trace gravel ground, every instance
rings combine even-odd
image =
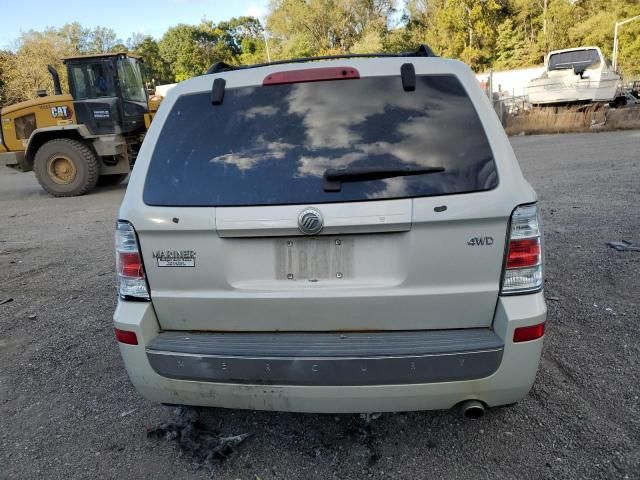
[[[312,478],[616,478],[640,478],[640,305],[640,253],[613,251],[605,242],[626,239],[640,244],[639,131],[513,138],[525,174],[538,191],[546,225],[547,289],[550,322],[538,378],[530,395],[516,406],[491,410],[479,421],[464,421],[452,412],[398,413],[368,419],[355,415],[314,415],[207,409],[202,414],[205,424],[225,435],[255,433],[229,460],[212,471],[200,468],[173,443],[146,437],[146,430],[172,418],[172,409],[147,402],[138,395],[127,380],[112,332],[111,315],[115,305],[112,243],[114,218],[125,187],[105,188],[85,197],[53,200],[42,192],[32,174],[21,174],[0,167],[0,300],[14,298],[0,307],[0,479],[71,478],[227,478],[231,479]]]

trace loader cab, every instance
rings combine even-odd
[[[140,67],[141,60],[137,57],[123,53],[105,54],[64,58],[67,68],[70,92],[74,100],[74,107],[78,123],[84,124],[94,135],[123,134],[132,134],[145,129],[144,116],[148,111],[148,104]]]

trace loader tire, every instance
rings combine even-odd
[[[103,175],[99,176],[97,183],[97,187],[103,187],[117,185],[126,179],[128,175],[126,172],[121,174],[115,174]]]
[[[37,180],[46,192],[56,197],[67,197],[83,195],[97,185],[100,169],[99,161],[93,150],[83,143],[76,140],[63,138],[51,140],[43,144],[36,152],[34,162],[34,169]]]

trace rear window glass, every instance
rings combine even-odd
[[[550,56],[548,64],[548,70],[570,69],[576,67],[587,67],[600,61],[600,57],[597,50],[580,50],[576,51],[572,51],[554,54]]]
[[[210,92],[187,95],[178,98],[167,118],[155,147],[147,174],[143,197],[146,204],[164,206],[232,206],[302,204],[402,198],[482,191],[494,188],[498,181],[492,153],[481,123],[472,104],[459,80],[453,75],[418,76],[415,91],[405,92],[399,75],[395,76],[227,89],[221,105],[212,106]],[[414,168],[445,167],[445,172],[343,183],[340,191],[325,191],[324,173],[328,169],[361,168]]]

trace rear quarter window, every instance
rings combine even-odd
[[[405,92],[399,75],[356,79],[226,89],[223,104],[212,106],[209,92],[184,95],[177,99],[164,124],[153,152],[146,178],[143,196],[145,204],[163,206],[235,206],[300,204],[359,201],[440,195],[489,190],[497,186],[498,178],[492,152],[481,122],[461,82],[453,75],[418,75],[415,91]],[[328,168],[381,167],[446,167],[442,173],[343,183],[340,192],[325,192],[323,175]]]

